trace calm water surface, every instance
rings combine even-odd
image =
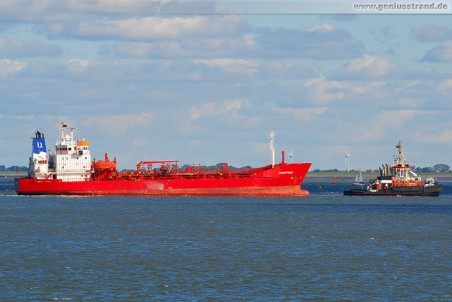
[[[304,186],[314,194],[307,198],[223,198],[75,197],[27,197],[14,195],[10,183],[0,180],[0,301],[100,300],[105,301],[301,301],[452,301],[452,195],[450,182],[440,198],[366,198],[341,196],[342,187],[318,181],[306,182]]]

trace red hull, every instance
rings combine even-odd
[[[309,169],[311,163],[291,164],[280,163],[273,168],[269,167],[257,169],[255,173],[246,174],[240,173],[216,174],[202,173],[195,175],[172,175],[168,177],[154,177],[128,178],[124,176],[110,180],[98,180],[66,182],[56,179],[43,179],[21,178],[16,179],[16,192],[20,195],[85,195],[108,196],[308,196],[309,192],[300,188],[301,184]]]

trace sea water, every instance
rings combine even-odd
[[[1,180],[0,185],[0,301],[277,301],[452,301],[452,184],[446,182],[443,194],[438,198],[367,198],[342,195],[343,185],[334,185],[324,180],[306,181],[303,186],[313,194],[308,198],[269,198],[183,197],[173,198],[151,197],[79,197],[19,196],[14,194],[11,180]]]

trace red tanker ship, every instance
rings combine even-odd
[[[88,141],[74,139],[74,128],[68,128],[66,124],[61,123],[59,140],[56,144],[54,152],[47,154],[44,134],[38,131],[32,139],[32,156],[30,157],[28,177],[16,178],[15,183],[17,195],[59,195],[150,196],[308,196],[310,192],[301,189],[301,185],[312,163],[285,163],[283,150],[281,163],[275,163],[274,132],[270,133],[270,148],[272,152],[272,164],[258,168],[248,168],[237,170],[228,169],[228,164],[224,163],[215,170],[205,170],[198,167],[191,167],[184,169],[179,169],[178,160],[140,161],[133,172],[119,172],[116,167],[116,160],[110,161],[106,153],[104,160],[92,161]]]

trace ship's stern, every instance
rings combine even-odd
[[[20,192],[21,185],[20,187],[21,182],[21,178],[15,178],[14,182],[15,186],[15,190],[18,195],[22,194],[20,193],[21,191]]]

